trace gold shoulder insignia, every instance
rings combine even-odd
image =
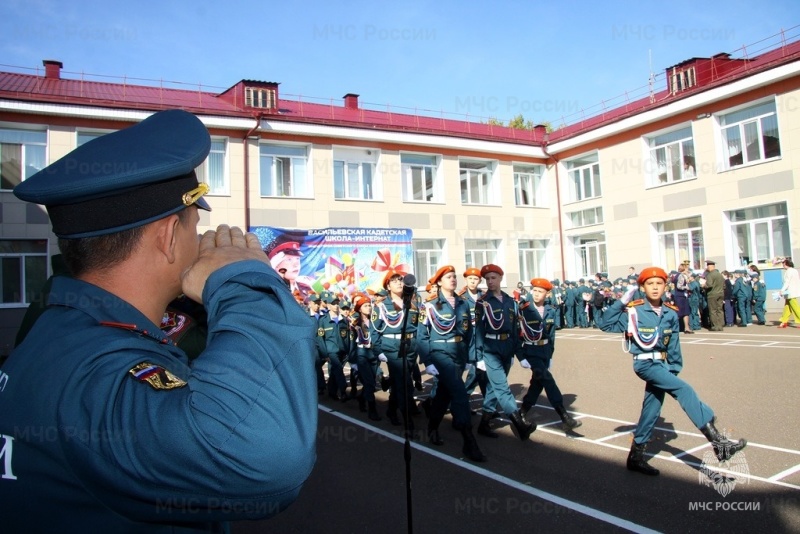
[[[427,309],[424,307],[420,308],[420,309],[417,321],[418,321],[418,324],[422,324],[425,322],[426,318]]]
[[[645,300],[643,299],[639,299],[631,301],[627,305],[627,307],[634,307],[639,306],[645,303]]]
[[[168,390],[183,387],[187,385],[187,383],[164,368],[149,362],[141,362],[128,371],[131,376],[137,380],[149,384],[153,389],[160,390]]]
[[[431,294],[426,297],[425,302],[429,302],[434,300],[437,298],[437,294]]]
[[[467,287],[465,286],[460,290],[456,292],[457,295],[462,296],[467,292]]]
[[[665,303],[665,307],[666,306],[674,311],[678,312],[679,310],[679,309],[676,305],[669,303]]]

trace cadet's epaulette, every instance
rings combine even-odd
[[[430,302],[436,299],[438,295],[436,293],[432,293],[426,297],[425,302]]]
[[[486,299],[488,297],[489,293],[488,292],[479,296],[476,302],[482,301]]]
[[[664,303],[665,306],[673,310],[674,311],[679,312],[679,310],[678,306],[675,305],[670,303]]]
[[[632,307],[639,306],[645,303],[645,300],[643,299],[639,299],[631,301],[627,305],[627,307]]]
[[[461,289],[461,290],[456,292],[457,295],[463,297],[463,295],[467,292],[467,288],[466,286]]]
[[[522,310],[526,309],[530,305],[530,301],[525,300],[519,304],[519,309]]]

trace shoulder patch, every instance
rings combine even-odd
[[[645,299],[638,299],[632,301],[627,304],[627,307],[634,307],[642,305],[645,303]]]
[[[673,310],[674,311],[678,312],[679,310],[678,306],[675,305],[670,303],[664,303],[665,306]]]
[[[187,385],[185,381],[179,378],[164,368],[149,362],[141,362],[128,371],[131,376],[138,381],[149,384],[153,389],[160,390],[168,390],[183,387]]]

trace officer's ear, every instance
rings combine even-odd
[[[175,213],[153,223],[158,225],[156,236],[156,247],[170,264],[176,262],[176,252],[179,234],[180,217]]]

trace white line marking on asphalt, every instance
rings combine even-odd
[[[783,471],[769,478],[770,481],[777,481],[782,479],[799,471],[800,471],[800,464],[793,467]]]
[[[414,449],[470,471],[535,497],[629,531],[639,533],[657,533],[659,532],[638,524],[544,491],[495,473],[489,470],[421,445],[412,441],[410,445]],[[372,426],[362,421],[358,420],[320,404],[318,408],[323,411],[348,422],[369,430],[399,443],[405,443],[405,438]]]

